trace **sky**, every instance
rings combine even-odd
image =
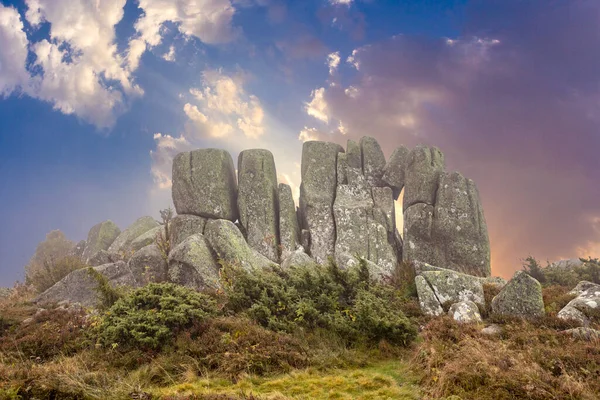
[[[46,233],[59,228],[73,241],[84,239],[92,225],[110,218],[123,229],[142,215],[159,216],[159,210],[170,206],[171,160],[180,151],[213,146],[229,150],[235,161],[240,150],[262,147],[273,151],[280,181],[289,183],[297,194],[300,179],[299,165],[303,141],[316,139],[341,143],[367,135],[377,138],[388,157],[398,145],[434,144],[444,152],[448,170],[457,170],[477,182],[487,221],[492,249],[492,273],[509,278],[529,254],[543,261],[580,256],[600,256],[600,3],[596,0],[476,0],[427,1],[341,0],[0,0],[0,287],[23,279],[23,268]]]

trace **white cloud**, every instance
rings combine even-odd
[[[330,3],[334,5],[344,5],[348,6],[352,4],[353,0],[329,0]]]
[[[305,126],[301,131],[298,137],[299,140],[303,142],[315,140],[319,140],[320,139],[320,135],[317,129],[315,128],[309,128]]]
[[[329,54],[327,58],[327,64],[329,68],[329,74],[332,76],[337,69],[339,65],[341,60],[339,52],[335,52],[330,54]]]
[[[28,78],[28,74],[26,70],[27,46],[27,39],[23,29],[23,24],[17,9],[10,7],[6,7],[0,4],[0,96],[9,94],[18,87],[24,84]]]
[[[172,183],[171,179],[172,169],[172,161],[175,155],[183,151],[187,151],[191,149],[191,144],[185,137],[181,136],[177,138],[165,134],[157,133],[153,136],[156,143],[156,150],[151,150],[150,154],[152,161],[152,165],[151,170],[155,184],[160,189],[167,189],[171,187]]]
[[[163,55],[162,58],[167,61],[172,62],[174,62],[176,59],[175,50],[175,46],[173,45],[171,45],[168,52]]]
[[[143,9],[144,13],[135,26],[142,38],[151,46],[159,45],[162,41],[160,30],[163,23],[169,21],[178,24],[178,28],[181,33],[188,36],[195,36],[205,43],[211,44],[224,43],[229,41],[236,36],[231,24],[235,9],[229,0],[139,0],[139,7]]]
[[[328,106],[326,101],[324,97],[325,92],[325,88],[321,87],[312,91],[310,96],[312,97],[311,101],[305,104],[305,109],[307,114],[323,122],[328,123],[329,119],[328,112]]]

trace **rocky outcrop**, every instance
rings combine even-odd
[[[151,244],[136,252],[131,258],[128,264],[132,272],[138,281],[144,284],[152,282],[163,282],[167,280],[167,262],[164,255],[156,244]]]
[[[476,304],[470,301],[463,301],[452,304],[449,309],[448,314],[451,317],[456,321],[460,323],[478,323],[482,322],[481,316],[478,308]]]
[[[239,154],[238,163],[238,202],[239,218],[249,246],[275,263],[279,261],[278,208],[278,192],[277,175],[273,156],[270,151],[261,149],[244,150]]]
[[[178,214],[190,214],[208,218],[236,220],[238,216],[237,205],[237,186],[233,161],[229,153],[224,150],[214,149],[201,149],[188,152],[179,153],[173,160],[172,181],[172,192],[173,202]]]
[[[279,201],[279,231],[281,251],[281,259],[283,260],[296,251],[296,250],[301,244],[300,232],[295,204],[293,199],[291,187],[289,185],[281,183],[278,187]]]
[[[386,165],[386,160],[382,150],[378,142],[372,137],[365,136],[360,139],[360,146],[362,157],[362,172],[368,184],[372,187],[383,186],[382,178],[384,173],[384,169]]]
[[[105,250],[101,250],[88,259],[87,264],[90,266],[98,266],[106,264],[118,262],[124,260],[122,255]]]
[[[250,247],[240,231],[233,223],[227,220],[212,220],[207,222],[205,229],[205,236],[214,252],[217,260],[227,263],[240,266],[248,270],[267,267],[273,264],[271,261]]]
[[[138,219],[131,225],[119,234],[119,235],[110,246],[108,249],[108,253],[124,254],[128,258],[129,247],[132,241],[148,231],[159,226],[159,223],[150,216],[146,216]]]
[[[405,172],[403,207],[405,211],[412,206],[421,203],[433,206],[435,203],[435,198],[439,183],[439,178],[445,167],[445,163],[443,153],[436,147],[418,146],[410,151],[407,158]]]
[[[164,230],[164,226],[161,225],[154,228],[141,235],[132,241],[129,247],[129,251],[133,253],[147,246],[156,242],[157,238]]]
[[[207,219],[199,216],[182,214],[174,217],[170,222],[170,228],[169,232],[170,236],[170,244],[171,248],[174,248],[189,237],[196,234],[203,234]]]
[[[325,262],[329,256],[333,256],[336,238],[336,229],[333,214],[333,204],[336,196],[337,176],[337,155],[345,151],[340,145],[328,142],[314,141],[308,141],[303,144],[301,171],[300,204],[300,213],[302,229],[306,229],[310,237],[307,251],[319,263]]]
[[[100,223],[91,228],[88,235],[85,248],[82,255],[82,259],[86,262],[100,250],[108,250],[111,245],[120,234],[120,230],[116,224],[109,220]]]
[[[517,271],[513,277],[493,299],[491,305],[493,314],[503,315],[526,318],[536,318],[544,316],[544,305],[541,286],[538,281],[523,271]]]
[[[600,309],[600,285],[586,281],[582,281],[569,293],[578,296],[572,300],[562,309],[558,312],[557,317],[564,320],[571,320],[576,322],[581,326],[587,327],[591,323],[588,315],[596,310]]]
[[[99,296],[97,291],[98,283],[97,279],[93,277],[88,268],[84,268],[72,272],[53,286],[38,296],[34,301],[39,304],[52,303],[57,303],[63,301],[73,304],[77,303],[85,307],[93,307],[98,305],[100,301]],[[104,265],[92,268],[98,273],[104,276],[112,287],[124,286],[129,287],[138,287],[140,284],[136,279],[129,267],[124,261]]]
[[[389,160],[386,164],[384,168],[382,180],[387,185],[393,190],[394,198],[397,200],[405,184],[405,171],[410,150],[404,146],[400,146],[393,152]]]
[[[168,264],[168,273],[170,281],[199,290],[220,288],[219,277],[220,266],[216,261],[211,248],[205,237],[201,234],[195,234],[187,238],[173,249],[169,255]]]

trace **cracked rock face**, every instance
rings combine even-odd
[[[261,149],[254,149],[241,152],[238,159],[238,207],[240,222],[245,233],[248,244],[254,249],[274,262],[279,262],[278,207],[278,192],[277,175],[273,156],[270,151]]]
[[[318,263],[326,262],[328,257],[334,255],[336,232],[333,215],[333,205],[336,194],[337,178],[337,155],[345,151],[340,145],[328,142],[314,141],[308,141],[303,144],[301,172],[300,203],[300,210],[302,229],[306,229],[310,236],[310,242],[308,248],[309,253]]]
[[[443,309],[432,288],[427,281],[423,276],[416,276],[415,281],[419,302],[421,309],[426,315],[433,316],[438,316],[443,314]]]
[[[173,159],[172,182],[172,196],[177,214],[189,214],[201,216],[206,218],[236,220],[238,216],[237,207],[237,187],[234,164],[230,154],[224,150],[214,149],[202,149],[180,153]]]

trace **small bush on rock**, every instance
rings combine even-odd
[[[169,342],[177,332],[216,314],[216,302],[210,297],[187,288],[169,283],[153,283],[133,291],[119,300],[108,310],[98,326],[99,342],[105,346],[120,346],[127,348],[158,349]]]

